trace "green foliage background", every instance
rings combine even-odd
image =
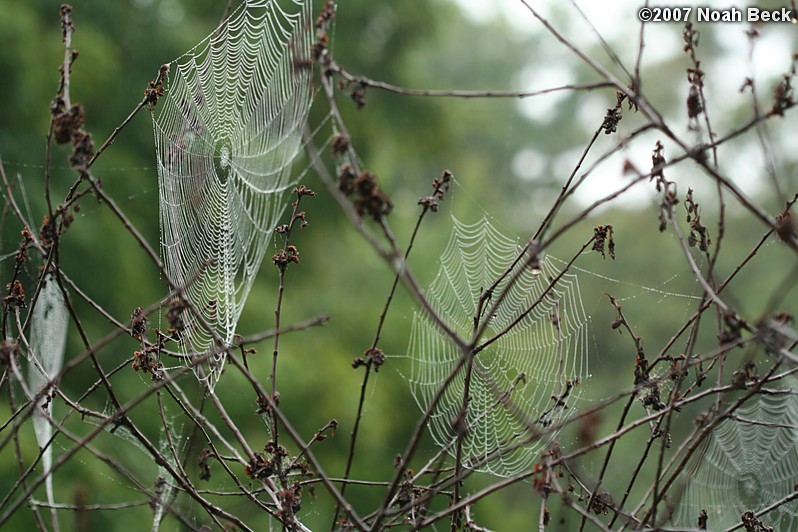
[[[449,167],[459,181],[437,215],[426,223],[411,261],[424,285],[432,279],[449,230],[449,211],[471,221],[489,210],[500,224],[524,238],[533,232],[565,178],[551,161],[584,146],[592,133],[573,117],[584,93],[574,92],[556,101],[541,99],[552,119],[543,123],[524,118],[515,99],[468,100],[409,97],[369,90],[366,108],[359,111],[342,95],[340,101],[358,153],[397,205],[390,219],[400,243],[406,243],[418,212],[415,199],[428,193],[430,180]],[[337,436],[315,447],[329,475],[342,475],[362,375],[349,364],[369,345],[393,276],[350,227],[312,172],[305,183],[321,194],[305,204],[310,225],[297,239],[303,263],[289,269],[283,319],[286,324],[326,312],[332,317],[327,326],[283,337],[279,366],[281,405],[306,439],[333,417],[340,422]],[[334,42],[335,57],[351,72],[413,88],[523,89],[519,69],[562,59],[550,37],[522,34],[502,18],[479,24],[466,18],[453,3],[440,0],[427,2],[348,0],[340,3]],[[696,301],[684,296],[699,293],[674,236],[657,233],[655,194],[651,185],[649,198],[632,207],[604,209],[581,222],[551,251],[560,258],[569,258],[597,224],[614,224],[619,258],[613,262],[592,253],[578,261],[586,310],[592,317],[590,364],[593,377],[582,390],[587,406],[633,384],[633,343],[608,328],[615,316],[603,292],[625,299],[624,309],[653,354],[694,310]],[[189,49],[214,28],[226,2],[165,0],[75,1],[73,47],[81,52],[72,72],[72,97],[86,108],[86,126],[98,146],[134,107],[160,66]],[[63,52],[58,25],[58,1],[0,0],[0,154],[8,176],[20,175],[35,227],[44,216],[42,165],[50,102],[56,89]],[[147,306],[165,295],[167,287],[141,249],[104,206],[86,197],[74,224],[62,240],[62,266],[96,302],[125,323],[135,306]],[[372,382],[353,477],[379,481],[391,477],[393,456],[402,451],[419,413],[403,377],[410,369],[404,356],[413,309],[409,298],[403,291],[391,311],[381,346],[390,359]],[[93,171],[154,248],[159,240],[157,176],[150,119],[141,112],[100,160]],[[794,265],[794,257],[771,244],[731,291],[742,315],[757,316],[774,308],[764,295],[784,285],[777,307],[794,311],[792,283],[782,284]],[[71,461],[56,476],[56,495],[63,502],[108,503],[137,499],[128,481],[88,459]],[[500,530],[522,530],[537,522],[538,500],[531,485],[518,485],[486,499],[475,509],[481,524]],[[651,87],[653,100],[684,123],[686,57],[676,48],[668,60],[649,66],[652,78],[672,81]],[[228,371],[216,391],[250,442],[267,441],[267,430],[254,414],[255,400],[236,372]],[[261,270],[238,330],[245,334],[273,327],[276,273],[268,262]],[[728,274],[765,231],[732,207],[721,273]],[[151,518],[148,506],[132,510],[92,512],[89,528],[99,530],[139,530]],[[106,434],[95,443],[151,482],[157,468],[132,445]],[[513,157],[527,145],[547,156],[541,178],[526,181],[515,176]],[[315,530],[329,527],[331,502],[320,486],[314,498],[306,497],[302,519]],[[53,194],[61,198],[76,177],[67,166],[67,149],[57,148],[53,155]],[[125,398],[145,391],[148,381],[126,367],[113,377],[114,388]],[[137,347],[133,339],[122,339],[98,355],[106,370],[125,360]],[[77,304],[90,340],[96,341],[114,328],[81,302]],[[378,506],[384,490],[353,487],[348,494],[362,511]],[[61,386],[75,396],[97,379],[91,372],[70,372]],[[20,227],[6,214],[0,251],[4,255],[17,249]],[[132,415],[157,440],[158,416],[153,400]],[[17,465],[8,447],[0,456],[0,484],[9,486],[18,478]],[[268,381],[270,344],[263,344],[251,362],[257,375]],[[592,127],[600,126],[605,108],[614,106],[615,92],[605,89],[589,95],[603,102]],[[633,455],[647,436],[645,427],[622,442],[621,456]],[[616,425],[618,410],[611,407],[598,419],[599,434]],[[575,58],[568,63],[577,81],[596,80]],[[8,529],[31,529],[29,512],[20,511]],[[31,429],[22,443],[28,462],[38,454]],[[719,46],[708,30],[700,50],[710,59]],[[73,329],[66,358],[84,349]],[[435,452],[434,442],[426,437],[418,463]],[[241,502],[241,517],[258,520],[249,504]],[[563,446],[577,445],[576,430],[564,434]],[[631,132],[636,118],[628,111],[621,128]],[[477,476],[466,484],[472,490],[492,479]],[[0,264],[3,280],[13,266],[8,259]],[[580,206],[572,201],[562,215],[564,220]],[[616,142],[602,136],[597,153]],[[30,264],[26,283],[31,283],[39,264]],[[795,161],[783,167],[795,183]],[[66,529],[83,527],[64,514]],[[701,343],[708,350],[716,340],[708,333]],[[315,120],[323,115],[324,103],[318,98]],[[594,472],[598,464],[585,459],[582,467]],[[10,413],[7,399],[0,407],[4,420]],[[706,205],[706,219],[714,221],[713,205]],[[105,399],[96,399],[90,406],[102,411]],[[164,529],[180,528],[170,517]],[[196,512],[197,523],[207,522],[205,514]],[[199,448],[189,453],[192,468]],[[768,199],[773,213],[782,207]],[[557,525],[569,531],[572,520]],[[745,111],[731,107],[731,116]]]

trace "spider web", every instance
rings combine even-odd
[[[696,457],[687,472],[685,480],[686,486],[676,517],[676,523],[685,526],[694,526],[702,509],[707,510],[709,526],[713,529],[724,529],[741,523],[741,515],[747,511],[759,512],[777,503],[794,492],[796,483],[795,471],[798,467],[798,379],[785,377],[780,392],[759,395],[735,411],[735,418],[723,420],[713,431],[704,452]],[[798,526],[798,500],[793,499],[780,505],[760,517],[763,523],[778,530],[796,530]]]
[[[302,147],[301,130],[309,112],[311,93],[310,49],[312,40],[311,0],[247,0],[214,33],[170,65],[165,94],[153,115],[159,180],[162,252],[167,273],[176,286],[184,287],[187,298],[228,346],[232,343],[237,323],[277,222],[285,206],[284,192],[295,183],[291,171],[292,162]],[[186,353],[202,355],[214,345],[212,335],[188,312],[184,312]],[[213,354],[207,365],[209,386],[213,386],[220,376],[225,356]]]
[[[546,256],[535,270],[521,260],[493,291],[492,300],[496,301],[505,292],[503,300],[487,327],[483,339],[491,338],[523,315],[522,319],[506,334],[475,355],[466,422],[467,429],[462,445],[464,462],[467,466],[502,476],[510,476],[530,466],[536,458],[535,451],[556,436],[548,427],[564,417],[578,392],[568,387],[587,375],[588,319],[583,308],[577,276],[565,274],[551,286],[560,273]],[[453,231],[441,258],[440,270],[428,290],[428,297],[435,311],[463,338],[471,338],[476,310],[480,295],[508,269],[522,250],[518,243],[501,232],[485,217],[473,225],[466,224],[453,217]],[[463,354],[426,313],[415,312],[408,351],[412,367],[410,381],[413,394],[419,406],[425,411]],[[430,420],[430,429],[435,442],[454,456],[457,433],[453,427],[462,407],[465,378],[462,369],[445,391]],[[553,396],[562,398],[562,404],[554,408]],[[509,280],[517,273],[517,282],[510,287]]]
[[[28,381],[31,398],[42,391],[60,371],[63,365],[68,329],[68,312],[61,290],[52,274],[48,273],[33,310],[31,322],[31,340],[29,358]],[[53,435],[53,427],[48,419],[52,414],[53,404],[55,400],[55,391],[51,390],[48,395],[39,399],[36,410],[32,413],[32,422],[37,443],[42,452],[42,470],[48,472],[52,467],[53,446],[50,441]],[[52,474],[48,474],[45,481],[45,488],[48,501],[52,507],[55,501]]]

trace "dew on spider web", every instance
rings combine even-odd
[[[760,517],[763,523],[778,530],[794,530],[798,524],[798,500],[785,500],[795,492],[796,480],[794,472],[798,466],[798,379],[786,376],[781,381],[767,386],[776,392],[758,395],[739,408],[732,417],[721,422],[712,432],[704,446],[704,452],[696,455],[683,477],[685,489],[673,520],[678,525],[691,527],[702,509],[706,509],[711,529],[722,529],[740,524],[740,515],[748,511],[757,513],[769,508],[773,508]]]
[[[567,273],[563,276],[548,257],[541,258],[537,267],[531,268],[522,260],[513,266],[514,260],[522,250],[516,239],[506,236],[486,216],[472,225],[452,217],[452,234],[441,257],[440,271],[428,290],[429,300],[436,312],[464,339],[471,335],[479,297],[509,267],[512,273],[496,286],[486,306],[503,297],[493,317],[489,319],[484,338],[490,338],[509,327],[509,331],[476,355],[466,418],[467,431],[462,444],[464,460],[475,468],[508,477],[528,467],[537,459],[537,451],[555,435],[546,429],[565,417],[580,393],[580,384],[588,376],[588,319],[583,308],[577,276]],[[461,353],[440,328],[423,312],[415,312],[408,351],[412,368],[409,380],[414,397],[421,408],[426,409],[432,402],[440,386],[461,359]],[[430,421],[430,429],[437,444],[453,453],[457,431],[452,425],[460,411],[465,384],[462,370],[444,393]],[[553,407],[552,397],[562,397],[562,403]],[[510,284],[507,279],[517,275],[517,282]]]
[[[556,433],[544,430],[544,438],[529,437],[531,433],[521,420],[531,421],[534,427],[543,413],[553,425],[577,411],[576,401],[597,402],[607,398],[607,388],[587,386],[588,364],[608,360],[609,352],[601,352],[595,330],[590,330],[591,315],[606,316],[607,331],[612,320],[606,292],[617,294],[621,300],[654,314],[666,302],[686,318],[702,298],[690,291],[692,277],[673,272],[659,282],[649,285],[618,279],[546,253],[538,271],[523,272],[516,287],[510,289],[496,316],[489,322],[484,339],[495,334],[530,307],[535,307],[514,329],[477,356],[476,372],[469,402],[469,430],[463,442],[464,456],[477,462],[487,461],[476,468],[503,476],[510,475],[532,465],[541,447],[556,437]],[[426,291],[434,310],[463,338],[469,338],[473,330],[473,318],[480,291],[491,285],[511,264],[521,249],[518,238],[507,236],[512,233],[471,198],[476,211],[483,211],[482,219],[471,225],[453,217],[451,235],[442,254],[437,276]],[[425,410],[462,354],[426,314],[419,310],[414,313],[407,356],[411,362],[410,374],[404,375],[419,406]],[[445,393],[430,422],[430,429],[437,444],[454,454],[455,431],[452,426],[461,408],[464,383],[460,374]],[[552,397],[561,392],[566,382],[581,382],[566,399],[568,407],[551,409]],[[555,282],[550,296],[536,301],[565,267],[569,271]],[[630,359],[628,369],[628,385],[632,385],[634,360]],[[670,380],[660,385],[663,396],[668,396]],[[492,297],[497,297],[506,287],[501,282]],[[554,325],[552,316],[559,315],[560,330]]]
[[[197,46],[170,64],[163,96],[153,114],[159,180],[162,253],[166,270],[173,283],[185,288],[187,299],[201,312],[218,337],[227,345],[232,344],[240,314],[271,240],[275,226],[286,205],[285,194],[297,182],[291,166],[302,147],[302,130],[310,110],[312,69],[304,67],[313,41],[311,0],[279,3],[273,0],[248,0],[217,30]],[[213,335],[186,312],[185,353],[207,354],[214,344]],[[224,363],[223,355],[212,354],[205,369],[210,387],[217,381]],[[213,312],[202,311],[213,306]]]

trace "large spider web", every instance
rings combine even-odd
[[[735,411],[734,418],[723,420],[713,431],[703,453],[697,456],[686,473],[685,479],[686,485],[675,521],[682,526],[694,526],[702,509],[707,511],[709,527],[714,530],[740,525],[742,513],[749,511],[759,512],[777,503],[794,492],[797,479],[794,472],[798,469],[798,379],[786,378],[780,383],[779,392],[759,395]],[[793,499],[780,505],[760,517],[763,523],[778,530],[798,530],[798,500]]]
[[[487,306],[507,292],[494,317],[489,322],[483,339],[491,338],[529,311],[512,329],[475,356],[462,450],[464,465],[501,476],[510,476],[530,466],[536,459],[535,451],[556,435],[549,427],[568,414],[568,406],[578,395],[577,389],[569,388],[587,375],[588,319],[583,308],[577,276],[566,274],[554,281],[561,274],[545,256],[535,269],[521,260],[495,289]],[[516,241],[503,234],[486,217],[469,226],[453,217],[453,231],[441,259],[439,272],[429,288],[428,297],[436,313],[464,338],[471,338],[478,299],[512,264],[522,250]],[[421,409],[427,409],[463,354],[426,313],[415,312],[408,354],[412,361],[411,388],[414,396]],[[435,442],[454,455],[457,434],[453,426],[462,408],[465,378],[462,369],[444,393],[430,420],[430,429]],[[517,274],[517,281],[509,287],[509,280]],[[556,407],[554,397],[562,399]]]
[[[170,65],[165,94],[153,115],[159,176],[162,252],[167,273],[176,285],[185,288],[186,296],[228,346],[232,343],[241,311],[272,236],[274,228],[284,208],[284,192],[294,184],[290,165],[302,147],[301,130],[309,111],[311,96],[311,62],[312,25],[310,0],[247,0],[210,36]],[[186,353],[201,355],[213,347],[213,336],[188,312],[184,312]],[[210,386],[217,381],[224,363],[224,355],[212,355],[207,366]]]

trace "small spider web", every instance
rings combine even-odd
[[[719,530],[741,524],[741,514],[748,511],[760,512],[784,499],[795,492],[797,479],[794,472],[798,469],[798,381],[793,377],[786,377],[776,385],[777,392],[758,395],[736,410],[732,418],[723,420],[711,433],[703,453],[697,453],[684,477],[685,489],[675,516],[675,524],[688,527],[695,526],[701,510],[707,510],[709,528]],[[798,500],[793,499],[782,503],[759,518],[763,523],[778,530],[798,530]]]
[[[452,217],[452,234],[441,257],[440,270],[428,290],[428,297],[434,310],[463,338],[471,338],[478,299],[511,265],[513,270],[493,290],[492,300],[503,299],[494,316],[489,322],[483,338],[491,338],[522,318],[505,333],[475,356],[466,421],[467,430],[462,445],[464,462],[467,466],[501,476],[510,476],[531,466],[538,450],[557,434],[549,428],[565,417],[579,394],[578,383],[587,376],[588,322],[582,303],[576,275],[562,274],[546,256],[535,269],[522,260],[512,267],[522,249],[517,241],[501,233],[486,216],[472,225]],[[432,403],[442,384],[458,363],[463,354],[427,314],[417,311],[414,315],[408,351],[412,367],[409,380],[414,397],[421,409],[426,410]],[[453,426],[462,406],[465,381],[462,369],[443,394],[431,418],[429,426],[434,440],[453,456],[457,434]],[[508,281],[515,276],[517,280],[512,286]],[[554,397],[562,399],[555,407]]]

